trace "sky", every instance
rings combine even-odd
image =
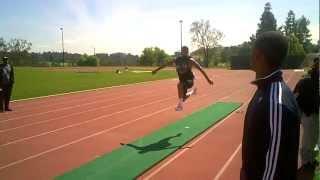
[[[61,34],[60,27],[63,27],[65,48],[66,52],[93,54],[95,47],[96,53],[109,53],[122,52],[140,55],[145,47],[152,47],[156,46],[172,54],[180,48],[180,27],[179,20],[183,20],[182,30],[183,34],[183,44],[189,46],[192,50],[197,49],[191,42],[190,26],[192,22],[203,19],[210,21],[212,27],[224,32],[224,38],[220,41],[220,45],[224,46],[237,45],[249,40],[250,36],[255,33],[266,2],[270,2],[272,6],[272,11],[277,20],[277,26],[284,24],[288,11],[293,10],[298,18],[303,15],[310,20],[309,28],[312,35],[312,40],[315,44],[319,38],[319,0],[272,0],[268,1],[258,0],[163,0],[156,1],[151,0],[0,0],[1,7],[0,16],[0,36],[8,40],[12,38],[21,38],[32,42],[32,52],[61,51]]]

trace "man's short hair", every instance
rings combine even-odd
[[[280,67],[285,59],[287,55],[288,49],[288,39],[280,33],[275,31],[268,31],[258,36],[254,44],[254,48],[258,49],[263,53],[267,60],[270,66],[275,67]]]
[[[183,46],[182,45],[181,50],[184,49],[188,50],[189,52],[189,48],[187,46]]]

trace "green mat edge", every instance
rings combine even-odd
[[[213,105],[220,103],[226,103],[235,104],[236,107],[235,108],[233,111],[231,111],[223,117],[219,119],[214,123],[210,126],[207,127],[207,128],[200,132],[195,136],[182,145],[183,146],[184,146],[198,137],[221,121],[238,109],[242,106],[243,103],[229,102],[217,102],[215,103],[205,107],[201,108],[198,110],[179,119],[176,121],[179,121],[194,113],[199,112],[208,108]],[[163,158],[161,159],[157,162],[145,170],[143,171],[135,177],[133,178],[136,179],[160,163],[171,155],[181,149],[178,148],[174,150],[169,154]],[[171,125],[171,123],[161,128],[165,128]],[[153,132],[151,133],[144,136],[146,136],[150,135],[155,132]],[[134,143],[136,141],[135,139]]]
[[[213,104],[211,104],[209,105],[199,109],[198,110],[186,115],[186,116],[180,118],[176,121],[168,124],[168,125],[161,127],[160,129],[165,128],[172,125],[172,123],[174,123],[184,119],[185,118],[193,114],[204,110],[210,107],[211,106],[218,104],[234,104],[235,106],[235,108],[227,114],[219,119],[210,126],[209,126],[205,129],[189,140],[185,142],[182,146],[184,146],[193,140],[198,137],[206,131],[217,124],[218,123],[223,120],[238,109],[243,105],[243,103],[237,102],[217,102]],[[168,157],[173,154],[179,150],[179,148],[177,148],[167,155],[162,158],[158,159],[160,160],[158,161],[149,167],[142,171],[138,175],[133,178],[136,179],[146,172],[148,171],[160,163]],[[70,173],[75,170],[87,165],[89,163],[96,160],[98,158],[94,158],[88,162],[70,170],[63,173],[54,177],[54,179],[59,180],[59,178],[65,175],[66,174]],[[133,143],[144,137],[149,136],[158,131],[159,129],[157,130],[143,136],[132,141],[131,143]],[[103,156],[113,153],[113,152],[118,150],[123,147],[120,147],[102,155]]]

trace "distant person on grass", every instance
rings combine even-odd
[[[288,43],[287,38],[277,32],[271,31],[259,35],[254,43],[251,61],[252,68],[256,74],[256,78],[252,83],[257,86],[257,90],[248,106],[245,118],[242,146],[242,157],[241,180],[295,180],[297,177],[298,151],[299,145],[299,124],[300,116],[298,112],[298,106],[294,95],[283,80],[280,68],[287,55],[288,47]]]
[[[300,149],[301,164],[301,168],[299,170],[299,174],[301,179],[308,180],[312,180],[314,173],[315,169],[318,164],[316,160],[317,153],[316,152],[316,148],[319,136],[319,90],[319,58],[316,58],[313,65],[311,70],[309,71],[307,76],[300,80],[296,86],[294,92],[296,94],[299,107],[302,113],[301,122],[303,130],[302,137],[302,145]]]
[[[8,57],[3,57],[3,63],[1,64],[0,65],[2,84],[2,93],[3,97],[2,99],[2,103],[4,103],[4,107],[5,111],[12,111],[9,106],[12,90],[14,82],[14,71],[13,66],[8,63]]]
[[[179,78],[179,82],[177,86],[178,90],[178,93],[179,101],[176,108],[176,111],[180,111],[183,110],[183,102],[190,96],[196,93],[196,87],[188,92],[189,89],[193,87],[194,83],[194,75],[192,71],[192,67],[194,67],[198,69],[204,76],[208,82],[209,84],[213,85],[213,82],[208,76],[202,68],[199,63],[196,62],[193,58],[189,56],[189,51],[187,46],[183,46],[181,50],[181,56],[180,56],[164,65],[161,66],[153,71],[152,70],[152,74],[154,74],[161,69],[162,69],[169,65],[175,64],[177,73],[178,73]]]

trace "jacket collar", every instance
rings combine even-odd
[[[258,88],[261,87],[271,84],[272,82],[281,81],[283,80],[282,75],[282,71],[279,69],[278,69],[266,76],[261,78],[259,78],[251,82],[253,84],[258,86]]]

